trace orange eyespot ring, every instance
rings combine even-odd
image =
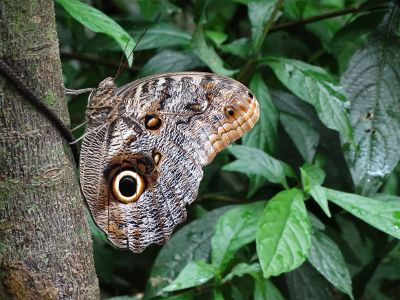
[[[227,106],[226,108],[225,106],[225,112],[226,116],[231,117],[233,117],[237,114],[236,113],[235,109],[231,106]]]
[[[156,130],[160,128],[162,123],[161,119],[157,116],[156,115],[152,115],[148,114],[150,115],[146,115],[144,119],[144,122],[146,129],[152,130]]]
[[[145,190],[145,181],[140,175],[133,171],[129,170],[124,170],[118,174],[113,178],[111,186],[112,192],[115,198],[119,201],[126,204],[136,202]]]

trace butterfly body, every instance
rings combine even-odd
[[[157,75],[138,80],[116,89],[111,78],[103,80],[89,98],[87,113],[88,124],[82,145],[80,174],[82,190],[86,198],[93,217],[98,226],[107,234],[110,241],[117,246],[127,248],[135,252],[141,252],[148,245],[154,243],[162,244],[169,239],[175,226],[186,219],[186,206],[196,199],[198,188],[203,175],[202,167],[210,162],[215,155],[252,128],[258,119],[259,111],[257,100],[246,87],[232,79],[210,73],[184,72]]]

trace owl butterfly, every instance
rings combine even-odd
[[[213,74],[193,72],[156,75],[135,81],[116,89],[112,78],[108,78],[101,82],[89,97],[87,113],[88,124],[82,145],[80,163],[80,177],[82,189],[95,222],[107,235],[109,240],[118,247],[128,248],[134,252],[142,252],[150,243],[162,244],[169,239],[175,226],[186,219],[186,206],[196,199],[199,185],[203,175],[202,167],[212,161],[215,155],[252,128],[259,118],[259,107],[256,98],[244,85],[232,79]]]

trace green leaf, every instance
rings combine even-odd
[[[280,274],[294,269],[303,263],[307,257],[311,244],[311,226],[306,209],[304,204],[302,191],[296,189],[290,189],[279,193],[269,201],[260,220],[256,236],[257,251],[263,271],[264,277],[276,276]]]
[[[316,231],[312,238],[312,245],[308,259],[311,264],[331,283],[338,289],[347,294],[353,299],[351,277],[342,254],[338,246],[326,235],[320,231]]]
[[[400,141],[400,118],[398,117],[400,101],[400,57],[398,53],[400,45],[399,31],[394,22],[400,22],[398,12],[376,30],[365,47],[357,51],[350,61],[347,71],[343,74],[341,82],[351,103],[351,122],[354,129],[354,142],[351,146],[347,158],[357,192],[366,195],[376,192],[386,178],[397,164],[400,158],[400,152],[398,148]]]
[[[257,148],[271,154],[272,154],[276,151],[278,119],[279,118],[277,110],[272,102],[268,89],[262,77],[258,72],[252,78],[250,82],[250,88],[258,100],[260,108],[260,116],[259,120],[251,131],[244,135],[242,139],[244,144],[250,147]]]
[[[286,176],[292,177],[296,178],[294,172],[289,165],[272,157],[260,150],[246,146],[234,145],[227,148],[237,159],[237,160],[224,166],[222,170],[229,171],[235,171],[250,174],[254,174],[262,176],[273,183],[279,183],[287,187]]]
[[[324,188],[328,199],[357,217],[374,227],[388,234],[400,239],[400,199],[396,196],[385,201],[353,194],[338,191],[326,188]]]
[[[160,24],[155,24],[148,28],[148,29],[135,50],[155,49],[156,48],[176,46],[186,47],[190,45],[191,39],[191,34],[171,24],[165,23],[158,23]],[[146,28],[142,27],[132,31],[132,36],[139,36],[143,33]]]
[[[325,177],[325,173],[323,170],[316,166],[309,163],[305,163],[300,169],[302,185],[303,185],[303,189],[306,193],[310,193],[311,188],[317,185],[321,185],[324,181]]]
[[[80,23],[91,30],[95,32],[103,33],[115,40],[124,51],[127,58],[130,66],[132,65],[133,57],[130,55],[136,43],[126,31],[122,27],[109,17],[102,12],[84,3],[77,0],[57,0],[58,3],[75,19]]]
[[[143,67],[143,68],[139,74],[139,77],[143,77],[155,74],[167,72],[181,71],[188,70],[204,65],[194,54],[170,50],[164,50],[151,58]]]
[[[255,281],[254,292],[254,299],[267,300],[283,300],[284,298],[276,287],[269,280],[264,278],[261,271],[261,266],[257,263],[255,263],[250,265],[245,263],[240,263],[234,267],[230,273],[224,278],[222,282],[227,282],[232,280],[236,276],[241,277],[245,275],[249,275],[253,277]]]
[[[299,152],[305,161],[312,162],[313,159],[316,153],[316,149],[319,143],[320,136],[318,132],[307,122],[295,116],[281,112],[280,116],[280,120],[283,126],[285,131],[290,137]]]
[[[261,300],[284,300],[284,298],[280,292],[270,280],[263,278],[261,271],[260,273],[258,273],[254,276],[255,280],[254,295],[254,299]]]
[[[219,289],[215,288],[213,290],[213,298],[211,299],[216,300],[224,300],[223,294],[222,293]]]
[[[321,186],[325,179],[325,172],[318,167],[308,163],[306,163],[300,168],[302,185],[303,185],[303,189],[305,193],[309,193],[319,205],[322,209],[327,215],[329,217],[331,216],[326,195],[325,190]]]
[[[277,110],[272,102],[268,89],[259,73],[256,73],[250,81],[250,88],[255,94],[259,102],[260,110],[260,116],[259,120],[251,131],[244,135],[242,139],[244,145],[251,147],[257,148],[271,154],[275,152],[277,140],[278,114]],[[260,175],[253,175],[249,175],[249,188],[247,196],[250,197],[265,183],[265,178]]]
[[[206,30],[205,33],[208,38],[218,47],[227,40],[228,36],[226,33],[218,31]]]
[[[259,264],[255,263],[250,265],[246,263],[241,263],[234,266],[231,271],[222,281],[223,283],[231,280],[236,276],[241,277],[245,275],[253,275],[261,272],[261,268]]]
[[[251,23],[251,27],[252,39],[254,49],[258,49],[260,41],[261,42],[265,26],[271,17],[275,6],[275,0],[260,0],[256,1],[252,1],[248,3],[248,9],[249,19]]]
[[[184,268],[173,282],[163,289],[165,291],[173,291],[192,287],[201,285],[213,278],[216,274],[216,270],[214,266],[208,264],[204,261],[200,260],[200,261],[191,262],[187,265]]]
[[[325,189],[319,185],[316,185],[311,188],[309,193],[310,193],[313,198],[318,204],[324,212],[328,217],[331,217],[331,214],[329,208],[328,200],[326,194]]]
[[[218,267],[219,272],[222,273],[227,265],[233,257],[236,251],[245,245],[255,240],[255,236],[257,229],[257,224],[266,202],[257,202],[236,207],[230,210],[221,216],[216,225],[214,234],[211,241],[212,264]]]
[[[220,74],[227,76],[231,76],[237,72],[236,70],[232,70],[226,69],[223,65],[223,60],[219,57],[214,48],[208,45],[207,44],[205,39],[203,30],[203,26],[199,25],[197,28],[193,36],[192,41],[193,52],[214,72]]]
[[[269,57],[263,59],[274,71],[279,80],[292,92],[301,99],[313,105],[323,123],[329,128],[338,131],[346,144],[352,141],[352,129],[350,125],[349,117],[347,109],[349,104],[341,87],[331,78],[327,72],[320,68],[300,61],[290,59],[274,57]]]
[[[226,45],[221,45],[220,48],[223,52],[231,54],[238,56],[242,58],[245,58],[249,56],[251,49],[251,44],[249,39],[247,38],[242,38],[235,40],[231,43]]]
[[[324,126],[319,120],[312,106],[302,101],[297,97],[291,94],[281,91],[274,90],[272,93],[272,98],[275,105],[279,109],[280,120],[286,132],[290,137],[305,161],[312,162],[315,156],[320,139],[320,132]]]
[[[161,250],[156,259],[152,268],[150,276],[145,292],[144,299],[150,299],[162,294],[162,289],[167,286],[170,282],[177,277],[180,272],[189,262],[199,260],[208,260],[211,246],[210,240],[214,232],[214,227],[219,217],[225,212],[233,206],[226,206],[207,213],[205,216],[188,224],[174,234],[170,240]]]
[[[286,281],[288,288],[289,295],[291,300],[322,300],[332,300],[337,299],[332,296],[331,287],[327,281],[313,268],[307,263],[304,263],[302,266],[291,272],[286,275]]]
[[[140,0],[136,2],[139,4],[139,5],[142,16],[147,20],[152,21],[156,18],[158,14],[171,14],[180,10],[181,9],[171,3],[167,0],[160,0],[154,1]]]

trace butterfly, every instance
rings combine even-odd
[[[256,98],[248,88],[233,79],[214,74],[195,72],[183,72],[156,75],[137,80],[117,88],[112,78],[104,79],[89,97],[86,115],[88,123],[82,144],[80,159],[80,183],[91,213],[97,225],[106,233],[108,238],[115,246],[129,249],[134,252],[142,252],[149,244],[164,244],[170,237],[175,227],[186,219],[186,206],[196,199],[200,182],[203,175],[202,167],[210,163],[217,154],[252,128],[259,119],[259,106]]]

